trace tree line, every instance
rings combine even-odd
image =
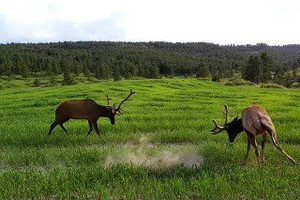
[[[122,78],[129,79],[136,77],[155,78],[162,76],[180,76],[215,77],[222,78],[231,77],[236,73],[242,73],[245,80],[256,82],[274,81],[280,83],[279,78],[288,76],[288,72],[299,68],[300,45],[273,46],[269,46],[265,44],[249,45],[220,45],[209,43],[178,43],[156,42],[59,42],[57,43],[13,43],[0,45],[0,75],[12,76],[15,75],[20,75],[25,78],[32,76],[39,76],[44,73],[48,76],[53,77],[62,73],[67,84],[72,84],[72,77],[82,73],[88,77],[93,76],[101,80],[107,80],[111,79],[118,80]],[[251,74],[254,69],[256,73]]]

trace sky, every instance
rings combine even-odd
[[[147,41],[190,42],[210,42],[220,44],[247,44],[266,43],[270,45],[300,44],[300,0],[179,0],[82,0],[78,1],[64,0],[0,0],[0,43],[22,42],[46,42],[69,41]]]

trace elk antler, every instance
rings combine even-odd
[[[108,106],[110,106],[110,101],[111,99],[108,94],[106,94]]]
[[[228,122],[228,119],[229,115],[228,111],[228,107],[225,103],[224,108],[225,106],[225,111],[224,115],[226,116],[224,116],[225,120],[225,126]]]
[[[225,111],[224,115],[225,121],[224,126],[221,126],[217,124],[216,120],[213,119],[213,123],[215,124],[215,128],[210,130],[212,133],[213,134],[217,134],[225,130],[226,130],[226,126],[228,122],[228,107],[227,105],[223,106],[225,107]]]
[[[136,93],[137,92],[135,92],[131,89],[130,88],[130,92],[128,96],[121,102],[116,110],[119,111],[120,111],[120,108],[122,104],[130,98],[130,96],[131,96]]]

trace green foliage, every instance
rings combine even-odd
[[[113,79],[114,81],[118,81],[121,80],[120,67],[116,66],[114,66],[113,69]]]
[[[247,81],[239,77],[234,77],[230,79],[224,84],[227,85],[232,86],[247,85],[252,85],[255,83],[248,81]]]
[[[271,82],[272,80],[272,73],[274,66],[274,64],[272,58],[269,56],[268,56],[266,52],[263,52],[260,57],[261,61],[261,69],[260,82]]]
[[[219,74],[215,74],[213,75],[211,80],[214,82],[219,82],[220,80],[220,75]]]
[[[259,57],[257,56],[251,55],[248,60],[245,68],[243,72],[243,77],[244,79],[255,83],[259,83],[260,81],[261,73],[262,75],[261,68],[261,61]]]
[[[55,85],[56,81],[56,77],[54,73],[52,72],[50,72],[49,77],[49,81],[50,85]]]
[[[208,77],[209,75],[218,73],[223,78],[228,78],[232,77],[234,73],[242,73],[242,63],[254,52],[260,55],[262,62],[260,76],[258,82],[267,82],[271,80],[270,75],[272,75],[278,66],[287,65],[285,73],[293,69],[299,68],[299,63],[300,45],[270,46],[264,44],[250,45],[227,45],[223,46],[209,43],[189,43],[143,42],[137,43],[115,42],[59,42],[61,43],[25,44],[0,44],[0,75],[20,75],[26,78],[32,74],[48,73],[52,72],[56,75],[63,73],[67,67],[69,72],[77,76],[82,73],[91,77],[95,76],[99,79],[105,80],[110,79],[113,75],[118,81],[120,78],[131,79],[136,77],[157,78],[164,76],[172,77],[176,75],[189,77],[195,75],[198,77]],[[119,69],[119,74],[114,75],[114,69],[116,65]]]
[[[41,81],[40,83],[39,79],[35,79],[33,83],[33,86],[36,87],[40,87],[41,85]]]
[[[111,77],[111,71],[107,64],[103,64],[102,66],[97,68],[96,71],[95,75],[97,79],[102,80],[109,80]]]
[[[64,83],[64,84],[69,85],[71,85],[75,83],[75,82],[71,74],[68,70],[64,70],[63,75],[64,81],[63,79]]]
[[[285,87],[281,85],[279,85],[275,83],[263,83],[265,84],[261,84],[260,87],[263,88],[277,88],[284,89]]]
[[[201,65],[201,67],[200,65],[196,75],[196,78],[203,78],[211,76],[210,75],[208,67],[204,65]]]

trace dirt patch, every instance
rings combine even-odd
[[[183,165],[189,168],[197,168],[201,166],[204,161],[204,157],[198,153],[194,150],[186,152],[174,152],[170,150],[164,150],[155,152],[156,146],[150,143],[147,137],[141,137],[138,144],[132,145],[134,144],[125,144],[118,155],[108,155],[104,163],[104,167],[108,167],[119,164],[130,164],[138,166],[143,166],[148,167],[152,169],[165,168],[173,168],[178,165]]]

